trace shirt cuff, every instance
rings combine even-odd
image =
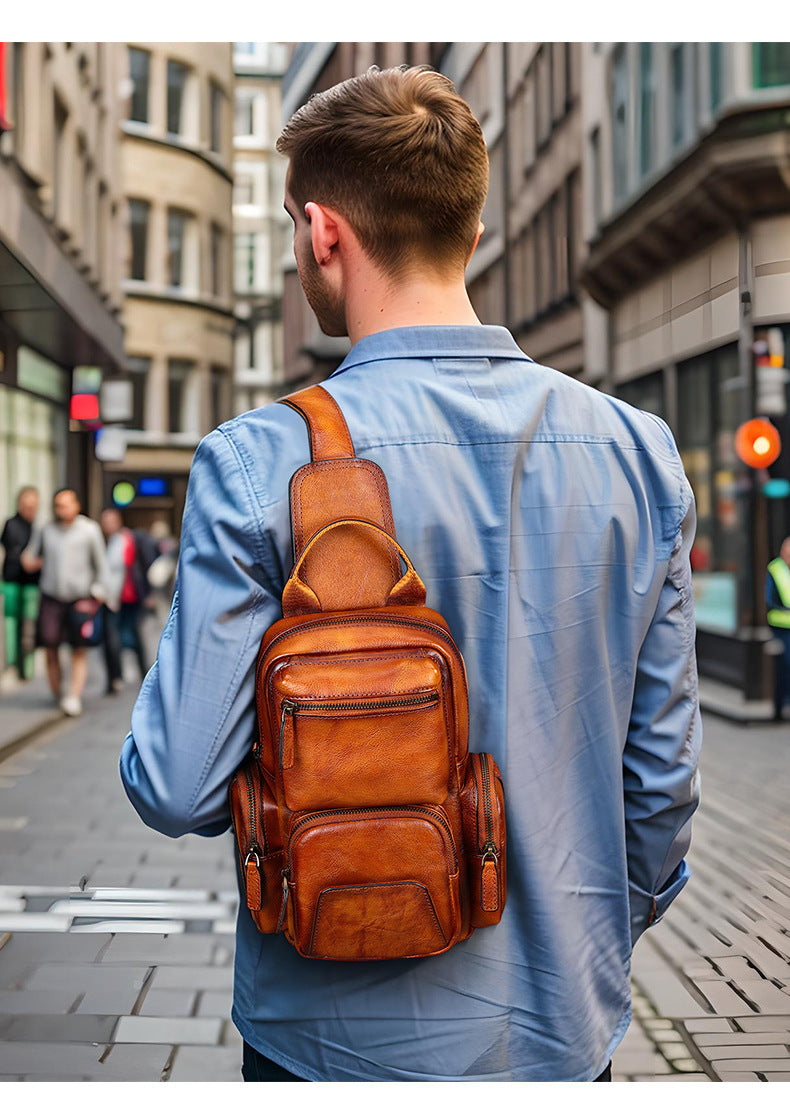
[[[660,921],[671,904],[689,879],[691,872],[684,858],[658,893],[648,893],[631,881],[628,882],[632,947],[644,931]]]

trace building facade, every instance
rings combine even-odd
[[[287,163],[273,148],[281,129],[282,78],[287,66],[292,47],[283,43],[234,43],[235,100],[234,104],[233,285],[235,304],[234,361],[234,413],[263,405],[287,391],[284,381],[283,333],[283,263],[290,251],[289,220],[282,206]]]
[[[105,463],[105,498],[112,499],[117,482],[131,484],[122,499],[130,525],[147,526],[157,519],[178,530],[193,451],[201,437],[232,415],[233,322],[232,269],[233,66],[231,43],[119,43],[128,82],[121,125],[121,156],[126,226],[122,289],[126,371],[133,384],[131,419],[126,422],[126,459]]]
[[[671,426],[696,497],[698,524],[693,554],[699,671],[740,687],[747,699],[767,696],[771,675],[764,601],[765,568],[789,530],[787,499],[768,500],[735,452],[735,431],[749,417],[786,406],[786,384],[780,383],[780,403],[766,406],[760,394],[755,354],[770,343],[775,356],[772,371],[781,371],[781,348],[790,336],[790,176],[787,165],[788,109],[790,105],[790,43],[588,43],[583,46],[584,224],[586,251],[581,279],[591,298],[585,318],[585,355],[592,368],[605,369],[607,389],[639,407],[658,413]],[[788,446],[790,428],[784,415],[774,416]]]
[[[0,43],[0,385],[0,516],[13,514],[16,494],[22,484],[35,484],[41,493],[41,520],[48,519],[52,492],[67,483],[78,491],[85,511],[94,513],[101,505],[101,470],[93,455],[93,434],[69,418],[74,369],[91,368],[93,378],[118,376],[123,366],[121,259],[123,228],[123,196],[120,172],[118,83],[122,76],[113,43]]]

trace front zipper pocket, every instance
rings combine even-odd
[[[350,653],[333,658],[305,656],[292,657],[274,666],[269,678],[269,699],[272,711],[271,730],[275,737],[275,765],[285,804],[291,810],[363,807],[371,803],[390,805],[412,803],[441,805],[448,797],[452,773],[451,726],[447,696],[447,671],[440,654],[430,649],[402,649],[386,654]]]
[[[233,776],[229,791],[231,813],[245,892],[245,901],[259,930],[265,933],[275,932],[278,928],[282,897],[282,873],[285,863],[279,828],[277,808],[269,785],[256,758],[251,755]]]
[[[461,796],[467,871],[470,895],[470,917],[473,927],[485,927],[499,922],[506,900],[506,830],[504,793],[500,773],[491,755],[487,753],[469,754],[467,777]]]
[[[405,805],[397,807],[371,807],[342,810],[325,810],[297,817],[292,826],[288,850],[289,936],[304,957],[343,960],[365,960],[424,956],[440,953],[458,939],[461,923],[458,851],[449,825],[441,809],[420,805]]]

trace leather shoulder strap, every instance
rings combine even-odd
[[[290,406],[301,414],[307,424],[310,436],[311,460],[317,461],[342,457],[351,457],[355,455],[353,445],[346,421],[337,403],[325,388],[317,384],[283,397],[278,400]]]
[[[306,423],[310,437],[311,462],[298,469],[290,480],[290,501],[294,559],[295,564],[312,537],[320,530],[340,519],[356,518],[372,522],[395,539],[395,532],[386,478],[380,466],[369,460],[356,457],[349,429],[339,405],[325,388],[317,384],[278,399],[298,411]],[[401,575],[399,556],[385,536],[362,526],[356,527],[344,526],[329,533],[318,551],[304,560],[302,578],[314,592],[322,610],[343,610],[383,606]]]

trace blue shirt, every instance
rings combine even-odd
[[[361,338],[324,384],[346,416],[357,455],[379,463],[388,481],[397,535],[427,587],[427,603],[443,614],[466,661],[470,701],[470,750],[491,752],[504,776],[508,832],[508,898],[502,921],[436,958],[362,963],[304,960],[282,937],[259,934],[242,902],[238,920],[233,1020],[248,1043],[300,1076],[315,1081],[592,1080],[603,1070],[630,1021],[629,968],[633,942],[665,912],[690,875],[684,858],[699,794],[697,768],[701,735],[689,553],[696,528],[695,502],[671,433],[663,420],[532,360],[500,326],[423,326],[390,329]],[[254,665],[261,637],[281,613],[281,591],[293,565],[288,491],[291,474],[310,459],[306,425],[294,409],[276,402],[226,422],[200,442],[190,473],[175,594],[154,664],[141,688],[120,762],[129,797],[146,823],[168,835],[228,831],[228,780],[251,746],[254,729]]]

